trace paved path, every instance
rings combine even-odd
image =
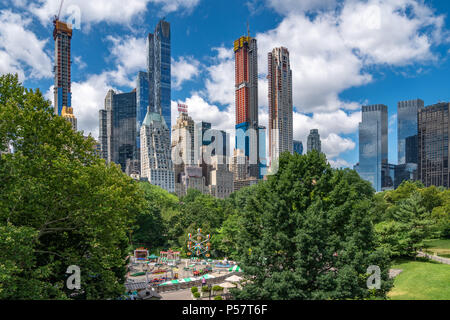
[[[160,293],[160,294],[162,297],[161,301],[162,300],[192,300],[191,293],[190,289],[186,290],[183,290],[171,292],[164,293]]]
[[[450,265],[450,260],[449,258],[445,258],[428,254],[427,254],[423,252],[418,252],[418,257],[425,257],[434,261],[436,261],[445,264]]]

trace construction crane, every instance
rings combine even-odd
[[[60,6],[59,9],[58,14],[54,16],[54,18],[53,23],[56,24],[56,20],[57,21],[59,20],[62,9],[64,2],[64,0],[61,0]]]

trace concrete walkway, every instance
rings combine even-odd
[[[445,258],[428,254],[423,252],[418,252],[418,257],[424,257],[429,259],[435,261],[445,264],[450,265],[450,260],[449,258]]]
[[[163,293],[159,294],[163,297],[162,298],[161,300],[192,300],[191,294],[191,290],[189,289],[187,290],[183,290],[171,292]]]

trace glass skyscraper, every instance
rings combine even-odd
[[[136,145],[138,150],[140,150],[140,129],[145,118],[148,110],[149,104],[149,77],[147,72],[140,71],[137,76],[136,83],[136,124],[137,134]],[[141,158],[137,154],[136,159]]]
[[[158,113],[163,116],[170,132],[172,127],[171,124],[171,38],[170,23],[162,20],[157,25],[154,34],[149,33],[147,44],[148,51],[147,62],[149,81],[149,104],[150,112]]]
[[[293,140],[293,147],[294,153],[296,153],[302,155],[303,153],[303,143],[301,141]]]
[[[122,170],[125,172],[127,160],[135,158],[136,150],[136,92],[116,94],[113,90],[109,90],[105,98],[105,109],[99,111],[100,119],[100,140],[102,157],[106,157],[108,163],[114,162],[121,165]]]
[[[382,191],[384,179],[385,175],[390,175],[390,171],[385,173],[388,165],[388,109],[386,105],[380,105],[362,106],[362,121],[359,125],[359,163],[358,172],[362,178],[370,182],[377,192]]]
[[[419,110],[418,117],[418,177],[426,187],[433,186],[437,186],[450,187],[450,167],[449,160],[450,156],[449,141],[450,123],[449,119],[450,103],[439,103]]]
[[[417,163],[417,131],[418,133],[417,117],[418,111],[424,107],[424,101],[420,99],[415,99],[417,100],[403,101],[398,102],[398,163],[399,165],[407,163]]]

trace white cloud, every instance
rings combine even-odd
[[[171,71],[172,75],[172,88],[179,91],[182,87],[183,82],[191,80],[200,74],[200,62],[192,57],[180,57],[178,60],[172,59]]]
[[[50,57],[46,54],[44,48],[48,40],[39,40],[33,32],[27,29],[31,23],[31,20],[23,17],[8,10],[2,10],[0,13],[0,74],[5,73],[18,73],[21,81],[23,81],[28,78],[40,79],[52,77],[52,65]]]
[[[327,156],[330,159],[337,157],[339,155],[348,151],[354,150],[356,146],[355,142],[350,139],[341,137],[334,133],[331,133],[328,137],[322,140],[322,150]]]
[[[160,7],[160,15],[166,14],[181,10],[186,10],[189,12],[198,4],[200,0],[127,0],[126,3],[122,0],[66,0],[61,15],[64,18],[71,16],[70,11],[71,6],[76,6],[81,14],[81,25],[103,22],[122,24],[127,24],[134,21],[139,16],[146,13],[148,4],[152,3]],[[43,24],[49,24],[53,16],[57,14],[60,4],[60,0],[39,0],[37,1],[29,1],[28,7],[31,12],[38,17]],[[22,6],[24,1],[19,1]]]
[[[334,168],[349,168],[353,169],[353,166],[349,163],[343,159],[337,159],[335,160],[329,160],[330,165]]]
[[[147,51],[146,38],[138,38],[130,36],[126,36],[122,38],[112,36],[108,36],[106,39],[112,43],[110,51],[111,55],[111,59],[113,59],[115,63],[121,65],[127,73],[133,73],[146,68],[146,55]]]
[[[205,85],[207,98],[213,103],[219,103],[223,105],[234,105],[235,101],[235,68],[233,50],[223,47],[219,48],[212,49],[217,52],[216,63],[208,67],[207,70],[209,76],[206,80]]]
[[[439,41],[441,30],[444,23],[444,16],[435,16],[430,8],[414,0],[370,0],[366,3],[352,0],[346,2],[339,17],[339,30],[343,40],[348,47],[357,49],[359,55],[366,63],[379,64],[404,65],[435,59],[430,49],[434,42]],[[429,28],[428,32],[423,32],[425,28]]]

